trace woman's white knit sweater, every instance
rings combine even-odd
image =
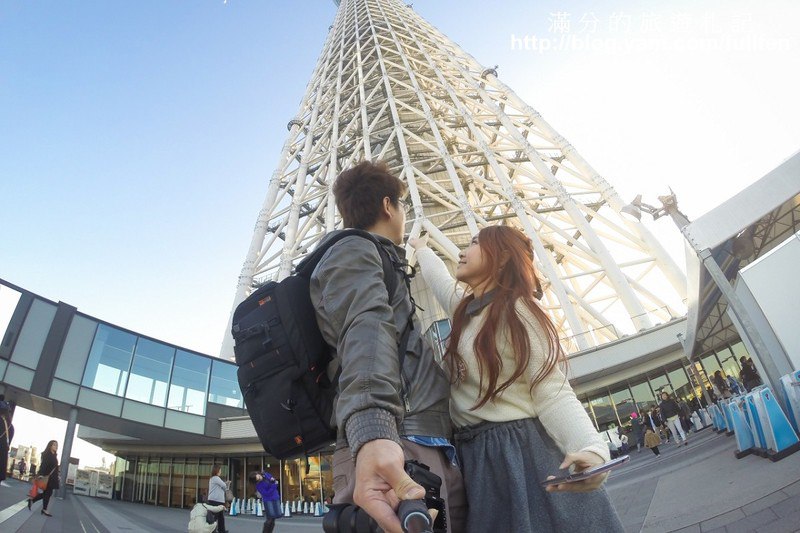
[[[564,454],[579,451],[592,451],[607,461],[610,457],[608,446],[598,433],[561,370],[557,367],[531,390],[530,385],[535,374],[545,363],[548,348],[546,334],[526,305],[518,301],[514,307],[528,330],[531,356],[527,373],[506,389],[500,397],[474,410],[470,410],[482,395],[479,387],[480,379],[479,369],[473,346],[476,337],[486,319],[488,306],[481,310],[465,324],[457,350],[465,362],[465,373],[460,382],[451,386],[450,405],[451,417],[457,427],[477,424],[484,421],[501,422],[537,417]],[[444,309],[452,316],[464,293],[456,284],[445,265],[431,249],[424,247],[417,250],[416,255],[424,280]],[[504,363],[497,384],[503,383],[513,374],[516,364],[507,331],[499,330],[497,336],[498,351]]]

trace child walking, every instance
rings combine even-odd
[[[645,437],[644,438],[645,442],[645,446],[650,449],[656,456],[660,458],[660,452],[658,447],[661,443],[660,437],[654,432],[652,428],[648,426],[646,429]]]

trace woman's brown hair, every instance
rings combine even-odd
[[[531,240],[520,231],[509,226],[491,226],[482,229],[477,236],[486,270],[484,280],[495,284],[494,297],[488,307],[486,320],[475,338],[473,347],[479,367],[480,376],[479,389],[482,395],[471,409],[475,410],[496,399],[526,372],[530,363],[530,343],[528,331],[515,309],[516,300],[521,300],[534,316],[547,337],[548,353],[544,364],[534,375],[530,385],[531,389],[553,371],[556,365],[566,361],[556,328],[545,311],[540,307],[533,295],[540,294],[540,284],[533,266],[533,253]],[[458,305],[454,314],[451,334],[445,356],[453,376],[458,379],[457,368],[463,364],[463,358],[458,352],[459,341],[468,319],[466,313],[467,305],[476,297],[469,293]],[[515,370],[509,379],[498,384],[503,362],[496,346],[497,332],[506,327],[515,358]]]
[[[221,465],[218,464],[214,464],[211,470],[211,476],[218,476],[220,473],[222,468]]]

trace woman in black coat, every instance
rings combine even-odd
[[[42,476],[48,476],[48,481],[47,486],[44,491],[32,499],[27,500],[28,509],[30,510],[33,503],[43,498],[43,507],[41,513],[47,516],[53,516],[47,511],[51,495],[54,490],[60,488],[57,450],[58,452],[58,444],[56,440],[51,440],[44,451],[42,452],[38,472]]]

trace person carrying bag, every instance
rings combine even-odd
[[[43,500],[43,507],[40,513],[49,517],[53,515],[48,512],[50,498],[54,490],[60,488],[60,483],[58,471],[58,459],[57,455],[58,445],[57,441],[51,439],[46,448],[42,453],[39,468],[39,472],[50,472],[47,476],[40,475],[35,477],[27,503],[30,512],[32,504],[39,500]],[[38,492],[41,488],[42,492]]]

